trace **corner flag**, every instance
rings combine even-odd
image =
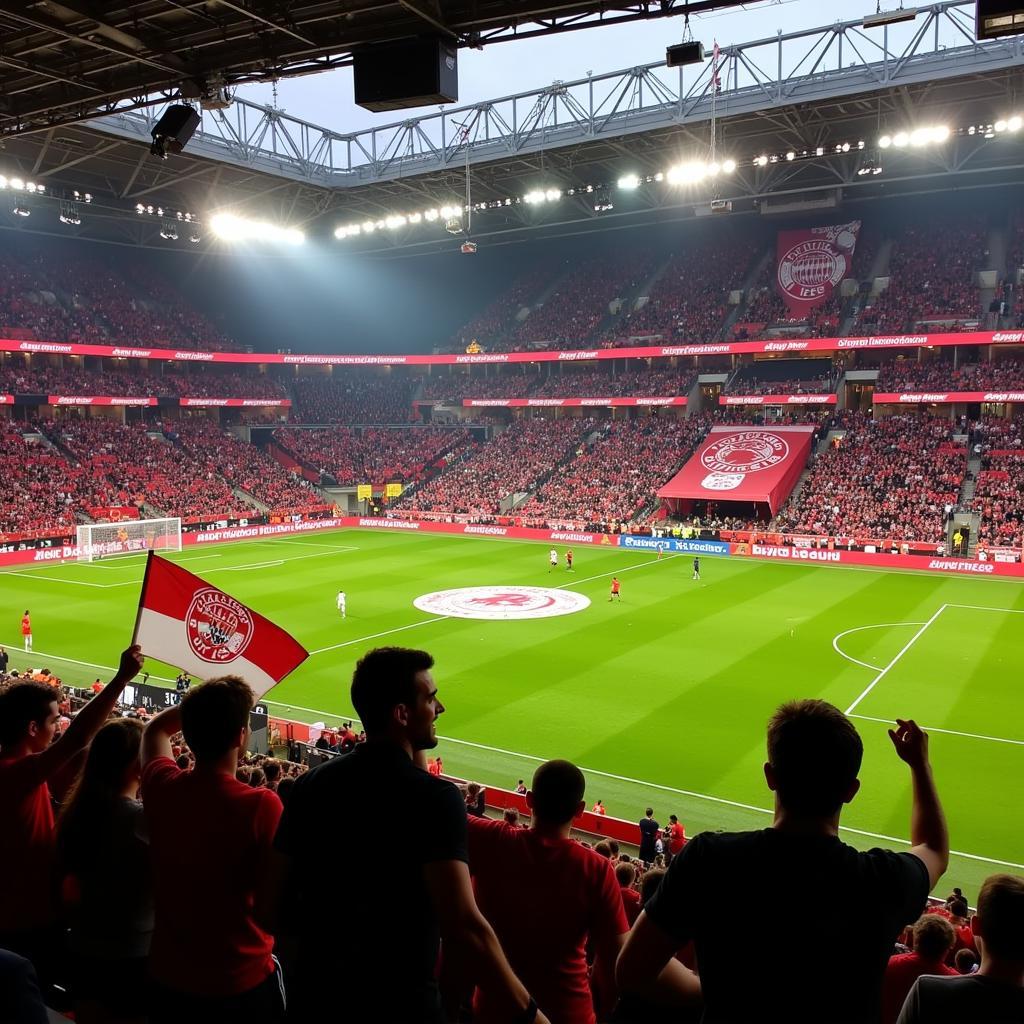
[[[144,654],[185,670],[200,680],[224,674],[237,674],[247,682],[259,698],[308,658],[308,652],[289,634],[240,602],[184,569],[150,551],[142,586],[133,642],[141,645]]]

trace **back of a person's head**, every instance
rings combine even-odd
[[[978,898],[977,909],[978,927],[986,954],[998,960],[1024,964],[1024,879],[1008,874],[997,874],[988,877],[982,885]]]
[[[913,925],[913,947],[915,952],[924,959],[930,961],[942,960],[955,943],[955,933],[953,927],[947,919],[938,914],[925,914]]]
[[[630,862],[620,862],[615,865],[615,875],[620,887],[627,888],[633,885],[636,880],[636,867]]]
[[[972,973],[978,964],[978,958],[976,953],[971,948],[962,948],[957,951],[954,957],[954,964],[955,968],[959,974],[964,975]]]
[[[132,771],[137,770],[143,727],[137,719],[122,718],[109,721],[97,732],[89,747],[84,766],[64,802],[59,822],[59,841],[62,857],[71,862],[83,855],[94,842],[95,831],[105,829],[106,823],[100,818],[113,807]]]
[[[640,891],[642,904],[646,905],[649,900],[653,897],[666,873],[666,869],[658,867],[647,870],[642,877],[640,885]]]
[[[948,911],[956,917],[965,918],[969,915],[969,906],[966,900],[961,897],[956,897],[948,902]]]
[[[281,777],[281,766],[279,762],[273,759],[269,759],[264,762],[263,769],[267,782],[272,783],[279,781]]]
[[[42,724],[51,713],[51,705],[57,703],[53,688],[47,684],[28,680],[8,684],[0,688],[0,751],[23,741],[32,723]]]
[[[198,762],[213,760],[221,757],[238,744],[240,732],[248,726],[250,714],[255,703],[254,691],[238,676],[226,676],[210,680],[186,693],[180,704],[182,731],[185,741]]]
[[[601,840],[593,846],[594,851],[606,859],[610,859],[612,854],[611,847],[607,841]]]
[[[503,820],[507,823],[514,826],[518,826],[520,817],[518,809],[514,807],[505,808],[503,812]]]
[[[283,804],[289,799],[292,790],[297,780],[294,776],[284,776],[278,785],[277,794]]]
[[[581,771],[573,763],[563,760],[550,760],[539,766],[533,777],[531,791],[532,810],[535,818],[550,824],[562,825],[571,821],[577,813],[585,791],[585,780]]]
[[[430,669],[434,663],[431,654],[421,650],[393,647],[382,647],[370,651],[359,660],[354,671],[351,687],[351,701],[366,731],[371,736],[387,730],[395,707],[401,704],[413,705],[416,695],[415,677],[419,673]]]
[[[768,760],[773,770],[778,797],[783,807],[795,813],[817,817],[831,816],[839,810],[859,772],[863,753],[862,741],[850,720],[831,704],[821,700],[810,699],[789,702],[780,706],[769,721],[767,738]]]

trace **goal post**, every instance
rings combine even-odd
[[[180,517],[159,519],[127,520],[114,523],[81,524],[77,528],[77,560],[81,562],[91,562],[97,559],[127,556],[151,550],[162,552],[182,550]]]

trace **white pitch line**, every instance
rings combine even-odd
[[[959,737],[990,741],[1013,745],[1024,746],[1024,740],[1018,740],[953,730],[938,727],[921,725],[923,731],[952,735]],[[848,717],[887,724],[891,726],[895,723],[890,720],[857,714],[853,714]]]
[[[84,586],[99,589],[108,589],[125,586],[138,585],[139,581],[130,581],[107,584],[102,584],[78,580],[73,580],[18,571],[5,570],[2,576],[17,576],[54,583]]]
[[[948,607],[953,608],[957,608],[973,610],[981,610],[1005,613],[1024,614],[1024,609],[996,608],[995,607],[950,603]]]
[[[440,616],[412,623],[392,629],[361,637],[326,647],[309,652],[312,656],[335,650],[374,639],[450,618],[449,616]]]
[[[581,771],[589,775],[637,785],[647,788],[707,801],[717,804],[774,816],[774,810],[694,791],[687,790],[594,769],[579,766]],[[447,736],[440,736],[440,740],[458,745],[519,758],[537,763],[543,763],[550,759]],[[357,718],[263,698],[263,703],[316,715],[320,720],[335,719],[346,721],[358,721]],[[912,842],[907,839],[841,825],[838,830],[874,839],[910,846]],[[1024,870],[1024,865],[974,854],[950,850],[951,855],[986,863]]]
[[[845,714],[849,715],[895,665],[926,630],[949,605],[943,604],[936,611],[921,627],[901,650],[897,654],[876,676],[846,710]]]
[[[344,552],[362,550],[359,547],[346,545],[329,545],[300,540],[280,539],[264,539],[256,543],[277,544],[291,546],[307,546],[317,548],[323,550]]]
[[[920,625],[923,623],[917,622],[911,622],[909,623],[891,623],[875,624],[852,628],[838,634],[832,639],[832,645],[835,651],[842,657],[858,665],[876,672],[882,672],[881,668],[856,659],[842,651],[837,642],[845,636],[859,631],[877,628],[906,625]]]

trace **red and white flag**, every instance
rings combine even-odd
[[[199,577],[150,551],[140,597],[134,639],[145,655],[182,669],[201,679],[230,674],[242,677],[258,696],[262,696],[306,659],[309,654],[291,635],[229,595],[207,583]]]

